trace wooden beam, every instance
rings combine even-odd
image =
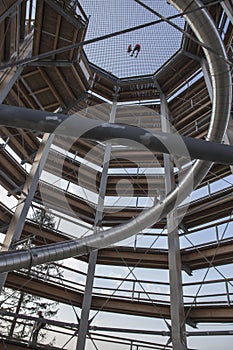
[[[26,151],[23,144],[21,144],[7,128],[3,127],[1,127],[1,131],[8,137],[10,137],[10,146],[11,144],[15,147],[20,150],[20,152],[30,163],[31,161],[30,155],[26,152]]]
[[[33,103],[33,101],[29,96],[29,94],[25,92],[21,84],[18,81],[17,88],[18,92],[14,94],[17,95],[19,94],[16,94],[19,93],[21,95],[26,102],[25,105],[27,108],[36,109],[37,106]]]
[[[73,306],[80,307],[82,302],[83,292],[78,289],[74,290],[68,287],[60,286],[53,283],[14,272],[9,272],[6,283],[6,287],[18,290],[19,288],[24,292],[30,293],[36,295],[66,304],[72,303]],[[91,309],[94,310],[101,310],[107,312],[119,312],[124,314],[128,314],[147,317],[160,318],[170,318],[170,307],[164,303],[158,305],[150,300],[142,302],[135,300],[114,297],[113,299],[105,296],[97,296],[93,295]],[[221,305],[215,306],[192,306],[192,308],[186,307],[186,310],[189,314],[189,319],[199,322],[231,322],[232,318],[233,306]]]
[[[33,92],[34,95],[38,95],[45,92],[49,92],[50,90],[48,86],[41,88],[34,91]],[[30,94],[31,96],[31,93]]]
[[[26,16],[26,0],[23,0],[23,1],[20,8],[20,42],[22,42],[24,40],[25,36],[25,30],[26,22],[25,24]]]
[[[62,108],[65,108],[66,106],[63,100],[59,94],[58,94],[57,90],[53,84],[45,71],[45,70],[42,69],[38,67],[37,69],[38,69],[41,75],[48,86],[56,99],[59,104]]]
[[[79,30],[77,29],[75,29],[73,33],[72,44],[72,45],[76,43],[77,41]],[[80,48],[77,49],[79,50],[75,49],[70,50],[69,56],[69,60],[72,61],[74,58],[74,53],[78,54],[77,53],[77,51],[82,49]]]
[[[79,85],[82,90],[82,92],[87,90],[85,85],[82,81],[75,67],[74,66],[73,64],[71,68],[71,69],[74,74],[74,76],[76,79]]]
[[[55,66],[55,70],[57,74],[57,75],[61,81],[69,96],[74,100],[76,99],[75,95],[74,95],[69,86],[67,81],[65,79],[60,69],[56,67]]]
[[[36,8],[36,14],[35,18],[36,18],[34,31],[35,31],[34,37],[33,54],[34,55],[38,55],[40,51],[41,37],[42,28],[43,24],[43,18],[44,4],[44,0],[40,0],[42,1],[37,1]],[[32,2],[31,0],[30,6],[32,6]],[[30,21],[30,18],[29,19]]]
[[[53,46],[53,50],[54,50],[59,47],[56,45],[58,45],[59,35],[61,23],[61,15],[57,15],[57,22],[56,26],[55,35]],[[52,58],[54,60],[56,59],[56,55],[53,55]]]

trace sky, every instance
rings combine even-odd
[[[153,74],[163,64],[179,49],[181,41],[181,33],[168,24],[163,22],[149,27],[116,36],[116,37],[90,44],[83,48],[86,53],[89,60],[96,65],[113,74],[120,78],[141,75]],[[88,16],[90,16],[86,39],[91,39],[128,28],[158,20],[157,16],[133,1],[131,0],[101,0],[97,1],[91,0],[81,0],[80,2]],[[152,1],[150,0],[144,3],[163,15],[170,16],[178,13],[177,11],[163,0]],[[141,45],[141,50],[137,58],[131,57],[127,52],[128,45],[131,44],[133,48],[137,42]],[[178,17],[174,22],[182,28],[184,23],[182,18]]]

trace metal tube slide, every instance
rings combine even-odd
[[[221,144],[214,142],[202,140],[175,134],[171,134],[163,132],[151,132],[138,127],[125,124],[117,124],[105,123],[101,124],[99,120],[85,118],[77,113],[75,116],[70,117],[64,114],[54,113],[47,113],[43,111],[33,110],[24,108],[5,105],[0,105],[0,125],[17,128],[29,129],[42,132],[52,133],[77,137],[77,129],[74,124],[81,126],[85,130],[89,130],[81,134],[81,138],[90,139],[96,141],[121,140],[122,145],[126,144],[126,140],[131,140],[140,143],[153,152],[171,153],[176,156],[187,157],[187,149],[189,156],[193,159],[200,159],[227,165],[233,165],[233,146]],[[79,133],[82,131],[79,128]]]
[[[147,227],[149,227],[166,215],[187,197],[195,186],[201,181],[208,171],[212,162],[198,160],[176,188],[170,192],[162,202],[147,210],[142,212],[138,217],[133,219],[125,224],[105,231],[90,235],[89,237],[77,240],[35,248],[27,252],[23,251],[19,251],[4,253],[0,254],[0,272],[5,272],[46,262],[59,260],[70,257],[86,254],[92,250],[100,248],[106,247],[118,241],[125,239]],[[212,116],[208,133],[208,140],[217,142],[221,142],[224,135],[230,114],[231,100],[231,77],[230,70],[226,62],[223,58],[227,58],[221,39],[215,26],[210,17],[205,9],[201,9],[201,3],[197,0],[169,0],[181,13],[188,9],[194,11],[184,16],[199,40],[204,43],[206,47],[211,47],[212,51],[203,48],[209,68],[213,92]]]

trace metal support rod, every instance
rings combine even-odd
[[[225,0],[221,2],[221,5],[225,12],[226,12],[227,16],[233,25],[233,10],[232,5],[229,0]]]
[[[24,292],[20,291],[20,293],[19,297],[17,301],[16,312],[15,312],[16,314],[13,319],[11,323],[10,331],[9,332],[9,336],[12,337],[16,326],[17,320],[17,315],[18,315],[22,304],[24,299],[24,294],[25,296]]]
[[[225,282],[226,292],[227,298],[228,306],[231,306],[231,302],[229,290],[228,282],[227,281]]]
[[[171,308],[171,337],[174,350],[183,350],[187,349],[186,344],[185,329],[184,318],[185,320],[185,315],[183,299],[182,280],[181,273],[181,260],[177,219],[177,209],[167,215],[168,246],[168,259],[170,283]],[[170,155],[164,154],[165,182],[165,192],[168,194],[175,186],[175,181],[173,169],[174,167],[173,159]],[[160,91],[161,101],[161,105],[162,131],[171,132],[169,125],[168,116],[167,110],[168,111],[166,99],[163,93]]]
[[[21,11],[21,7],[19,4],[17,7],[16,24],[17,28],[16,39],[17,37],[16,42],[16,49],[17,59],[19,58],[20,50],[20,22]]]
[[[229,121],[229,122],[226,134],[225,135],[224,140],[227,145],[233,145],[233,122],[232,117]],[[231,172],[233,173],[233,165],[230,165]]]
[[[91,305],[93,284],[94,282],[94,276],[97,258],[98,251],[97,249],[90,252],[86,283],[85,291],[83,299],[82,309],[80,322],[78,336],[77,345],[76,350],[85,350],[86,336],[88,331],[89,323],[89,316]],[[103,167],[101,177],[100,184],[98,201],[96,211],[94,226],[96,231],[100,229],[102,218],[103,218],[104,202],[106,191],[108,172],[112,146],[109,142],[106,145],[103,163]],[[110,121],[112,124],[115,120],[116,108],[116,102],[113,103],[110,115]]]
[[[85,348],[86,338],[88,330],[89,322],[89,316],[92,298],[92,290],[93,286],[96,263],[98,251],[96,250],[95,250],[90,253],[89,260],[87,275],[86,282],[85,290],[83,298],[82,309],[79,327],[77,345],[76,349],[79,350],[84,350]]]
[[[106,327],[98,326],[94,326],[90,329],[93,331],[102,332],[112,332],[117,333],[117,332],[121,333],[138,334],[156,335],[163,336],[167,337],[170,336],[170,331],[159,331],[140,329],[119,328]],[[233,335],[233,330],[212,330],[210,331],[194,331],[186,332],[186,336],[210,336],[208,335],[215,336],[223,335],[221,336],[229,335]]]
[[[208,65],[206,60],[204,59],[201,60],[201,65],[202,71],[206,85],[206,86],[212,103],[213,97],[213,91],[212,82],[210,76]]]
[[[4,14],[1,14],[0,19],[0,23],[2,23],[10,14],[14,12],[16,7],[20,5],[23,1],[24,0],[18,0],[14,2],[13,5],[10,6],[7,10],[2,13]]]
[[[0,309],[0,315],[2,316],[15,317],[18,319],[34,321],[38,321],[38,317],[22,314],[14,312],[12,312],[2,309]],[[46,319],[46,324],[60,327],[69,329],[73,329],[77,330],[78,326],[76,323],[71,323],[67,322],[59,321],[48,319]]]
[[[0,95],[0,103],[2,103],[4,101],[8,94],[11,89],[21,74],[23,70],[23,68],[21,65],[13,74],[10,79],[8,83],[1,90]],[[4,84],[2,85],[4,86]]]
[[[20,76],[24,68],[23,66],[19,66],[14,68],[5,73],[4,80],[3,78],[1,82],[0,95],[0,104],[2,104],[5,99],[15,83]],[[17,46],[18,44],[17,51],[17,55],[20,55],[20,49],[19,36],[20,36],[19,32],[20,30],[19,25],[20,21],[19,16],[20,11],[18,9],[18,16],[17,20],[18,26],[17,24],[18,31]],[[32,41],[31,41],[30,45],[29,45],[25,51],[26,52],[22,52],[22,57],[30,57],[31,55]],[[15,3],[12,7],[14,8],[17,3],[19,7],[22,0],[20,0]],[[1,19],[0,22],[1,24]]]
[[[1,251],[6,251],[10,250],[13,244],[20,238],[25,222],[26,218],[34,196],[38,185],[40,176],[43,170],[48,154],[49,150],[54,138],[54,135],[45,134],[43,138],[39,148],[33,164],[31,168],[30,173],[26,181],[22,192],[18,201],[17,207],[11,221],[5,237]],[[4,285],[4,284],[7,277],[7,273],[0,274],[0,294]]]
[[[211,79],[208,67],[206,60],[202,59],[201,64],[203,74],[207,88],[211,102],[213,99],[213,91],[212,86]],[[230,117],[228,127],[226,131],[226,133],[224,137],[224,141],[226,145],[233,145],[233,122],[231,118]],[[232,174],[233,172],[233,166],[231,163],[230,167]],[[224,2],[222,2],[223,9],[225,5],[223,7]],[[232,13],[233,11],[233,10],[231,11]]]

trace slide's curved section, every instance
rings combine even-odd
[[[4,253],[0,255],[0,272],[4,272],[46,262],[54,261],[74,256],[86,254],[92,250],[108,246],[118,241],[125,239],[151,225],[155,223],[155,218],[158,220],[168,214],[175,206],[183,201],[190,193],[194,175],[194,188],[203,178],[209,169],[211,162],[202,161],[198,160],[179,185],[172,191],[167,196],[161,203],[143,212],[136,218],[125,224],[106,231],[97,233],[86,238],[42,247],[34,248],[29,251],[20,251]],[[219,35],[214,24],[208,14],[204,9],[196,10],[201,7],[198,1],[188,0],[171,0],[170,3],[177,7],[180,12],[191,10],[187,16],[186,14],[186,19],[199,40],[205,44],[204,50],[209,67],[211,78],[213,93],[213,102],[211,122],[208,133],[208,140],[212,141],[221,142],[225,132],[230,112],[231,100],[231,79],[230,70],[226,62],[226,54]],[[212,50],[207,50],[208,46]]]

